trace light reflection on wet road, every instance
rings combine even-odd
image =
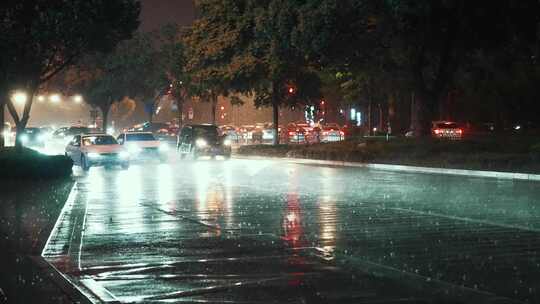
[[[355,303],[379,300],[390,303],[439,302],[446,289],[460,285],[463,289],[451,289],[451,294],[462,294],[472,303],[483,297],[499,296],[534,303],[539,303],[540,264],[538,253],[540,246],[540,188],[538,183],[337,168],[298,165],[268,160],[203,161],[134,165],[129,170],[94,168],[86,174],[76,170],[77,184],[58,227],[44,252],[45,257],[61,270],[96,292],[103,301],[107,297],[125,302],[284,303]]]

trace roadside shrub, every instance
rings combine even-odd
[[[73,163],[71,159],[65,156],[60,155],[54,156],[45,155],[33,150],[26,148],[19,152],[15,150],[16,149],[11,147],[0,150],[0,179],[40,179],[63,178],[71,176]]]

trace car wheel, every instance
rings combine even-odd
[[[89,171],[90,167],[90,166],[87,161],[85,156],[83,156],[85,155],[81,156],[81,167],[83,171]]]
[[[128,169],[130,165],[129,162],[125,162],[121,164],[121,168],[125,170],[126,170]]]

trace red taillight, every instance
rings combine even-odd
[[[291,131],[287,134],[292,135],[294,135],[296,133]]]
[[[460,134],[464,133],[463,132],[463,130],[461,129],[457,129],[457,133]]]
[[[343,136],[344,134],[344,132],[342,131],[340,131],[340,135]]]
[[[328,135],[328,133],[329,132],[325,131],[324,130],[323,135]]]
[[[439,134],[443,132],[439,129],[434,129],[434,133],[437,134]]]

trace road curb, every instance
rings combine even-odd
[[[92,304],[97,302],[89,292],[84,290],[84,286],[82,286],[58,269],[46,259],[49,254],[48,250],[52,241],[53,237],[55,237],[59,230],[59,226],[66,214],[70,212],[74,205],[76,188],[78,183],[75,182],[72,187],[66,201],[44,246],[40,256],[34,256],[30,257],[34,264],[48,274],[48,276],[53,283],[68,297],[75,303],[80,304]]]
[[[241,159],[263,160],[267,159],[274,160],[279,160],[291,163],[309,165],[315,165],[341,167],[361,168],[365,168],[384,171],[407,172],[415,173],[436,174],[463,176],[476,177],[517,180],[540,181],[540,174],[516,173],[509,172],[489,171],[475,170],[457,169],[439,168],[401,165],[381,164],[363,163],[355,162],[337,161],[295,158],[267,157],[235,155],[234,158]]]
[[[48,262],[41,256],[30,256],[30,258],[34,264],[39,269],[44,273],[46,273],[48,278],[70,299],[75,303],[80,304],[95,304],[89,300],[85,294],[71,282],[71,280],[64,275]]]

